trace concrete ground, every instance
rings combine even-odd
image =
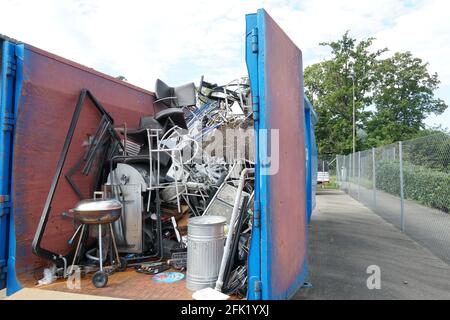
[[[334,190],[318,191],[317,200],[317,207],[313,215],[309,231],[309,255],[310,275],[309,279],[313,287],[308,289],[300,289],[293,299],[450,299],[450,266],[434,255],[431,251],[420,245],[391,224],[387,222],[363,205],[341,191]],[[381,289],[368,290],[367,285],[367,280],[370,275],[366,273],[367,268],[372,265],[380,266],[381,274]]]
[[[438,257],[450,265],[450,214],[418,204],[419,203],[409,200],[404,200],[404,229],[405,233],[420,244],[426,247]],[[353,198],[358,199],[359,193],[359,201],[365,205],[384,219],[398,228],[401,228],[401,219],[400,198],[379,190],[376,191],[376,205],[373,199],[374,194],[372,189],[368,189],[362,186],[359,187],[355,184],[346,184],[351,188],[349,193]]]
[[[3,299],[6,300],[120,300],[122,299],[115,298],[96,295],[91,295],[72,293],[56,291],[47,290],[43,290],[35,288],[24,288],[12,295]]]

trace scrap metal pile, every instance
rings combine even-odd
[[[34,248],[35,253],[50,260],[64,259],[64,267],[60,270],[63,277],[69,276],[77,265],[86,270],[100,268],[93,280],[95,286],[106,286],[108,270],[125,269],[126,265],[135,267],[139,273],[156,274],[172,268],[187,271],[187,286],[199,288],[215,286],[217,290],[228,294],[245,295],[247,282],[247,258],[252,227],[252,215],[254,187],[253,122],[251,106],[250,89],[246,78],[236,80],[221,86],[203,81],[203,76],[198,88],[192,83],[177,87],[170,87],[158,78],[155,90],[159,111],[153,116],[141,117],[139,128],[128,128],[126,124],[113,126],[113,120],[100,105],[103,117],[87,148],[86,154],[77,165],[66,173],[66,178],[85,206],[77,205],[78,210],[73,218],[76,230],[69,243],[77,243],[69,269],[66,259],[49,254],[39,246],[44,227],[39,228],[35,238],[39,240]],[[188,226],[192,217],[213,217],[221,217],[225,226],[226,241],[223,248],[211,253],[219,256],[215,264],[205,266],[203,271],[199,269],[207,260],[189,262],[188,256],[195,251],[194,236],[189,237]],[[92,174],[97,177],[94,189],[101,199],[87,200],[72,178],[78,171],[86,176]],[[119,219],[106,219],[106,212],[101,210],[98,202],[102,200],[114,199],[121,203],[122,211]],[[88,237],[85,233],[86,226],[99,225],[98,229],[91,228],[89,233],[98,239],[98,248],[89,244]],[[109,256],[112,268],[103,270],[102,265]],[[82,218],[88,212],[95,213],[94,220]],[[102,223],[111,226],[102,229]]]

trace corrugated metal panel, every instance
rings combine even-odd
[[[19,280],[23,282],[34,281],[42,276],[40,269],[46,262],[32,254],[31,245],[44,205],[78,97],[82,88],[89,89],[115,120],[115,125],[120,125],[126,122],[129,128],[138,126],[140,116],[154,114],[154,94],[72,62],[27,45],[23,46],[23,80],[18,101],[18,112],[14,148],[13,173],[13,203],[16,232],[16,261],[15,266]],[[78,198],[65,179],[61,179],[55,193],[46,233],[42,243],[43,247],[62,253],[69,252],[67,241],[73,231],[71,219],[65,218],[61,215],[77,202]],[[75,165],[84,151],[83,142],[94,133],[100,117],[90,101],[85,102],[62,173]],[[78,182],[86,192],[90,192],[91,181],[83,180]]]
[[[257,165],[258,169],[256,185],[261,208],[261,222],[260,239],[253,238],[250,257],[249,284],[249,298],[276,299],[285,299],[291,297],[304,282],[307,274],[307,240],[306,183],[304,127],[304,107],[303,86],[302,53],[281,29],[264,10],[258,10],[258,14],[247,16],[247,62],[253,94],[259,98],[259,119],[255,128],[260,130],[257,151]],[[269,164],[268,157],[277,147],[270,130],[277,130],[279,134],[279,165],[276,173],[270,173],[276,165],[273,159]],[[250,278],[257,278],[260,271],[260,286],[251,282]],[[257,35],[257,47],[251,39],[256,29]],[[255,269],[256,259],[260,259],[260,270]],[[267,132],[260,132],[266,128]]]

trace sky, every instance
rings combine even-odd
[[[129,82],[152,91],[157,77],[173,86],[192,81],[198,83],[202,75],[210,82],[225,83],[246,74],[244,55],[245,14],[255,12],[259,8],[265,8],[303,52],[304,67],[330,57],[330,51],[318,44],[340,38],[345,31],[349,30],[351,36],[358,38],[375,37],[374,49],[388,47],[392,54],[397,51],[407,51],[429,63],[429,71],[438,73],[441,83],[436,95],[450,105],[450,18],[450,0],[302,0],[298,1],[280,0],[198,0],[184,1],[165,0],[161,1],[115,0],[0,0],[0,11],[5,12],[0,19],[0,33],[64,57],[113,76],[124,75]],[[430,126],[441,125],[450,129],[450,107],[443,115],[427,117],[426,124]]]

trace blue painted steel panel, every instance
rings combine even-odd
[[[14,244],[13,222],[12,208],[12,171],[13,145],[16,117],[15,91],[16,87],[16,77],[18,65],[16,59],[15,46],[16,45],[4,39],[0,39],[1,54],[0,59],[1,63],[0,70],[0,289],[8,286],[8,292],[13,291],[18,289],[17,282],[13,281],[15,275],[14,270],[9,268],[11,261],[14,261],[14,248],[11,248]]]
[[[306,179],[307,209],[308,225],[313,211],[315,207],[315,200],[317,181],[317,148],[315,138],[314,130],[314,126],[317,122],[317,116],[309,100],[305,95],[304,99],[305,111],[304,123],[305,127],[305,145],[307,161],[306,162],[306,172],[307,174]]]
[[[257,300],[261,299],[260,282],[261,284],[261,262],[260,213],[260,196],[259,187],[260,183],[259,179],[260,173],[258,152],[256,152],[255,163],[255,189],[253,225],[248,264],[248,285],[247,298],[251,300]],[[250,82],[252,97],[254,123],[255,131],[259,132],[259,92],[258,69],[258,38],[257,19],[256,14],[248,14],[246,17],[246,60]],[[259,136],[255,133],[255,150],[259,150]]]
[[[257,120],[255,123],[256,135],[259,139],[256,151],[257,167],[258,173],[255,180],[255,207],[260,207],[260,227],[257,237],[253,236],[250,250],[249,267],[249,279],[261,279],[260,286],[255,286],[250,281],[248,299],[285,299],[291,297],[306,280],[308,270],[307,257],[307,225],[306,180],[305,135],[302,60],[301,52],[264,10],[258,10],[257,14],[247,16],[247,43],[246,52],[252,95],[256,95],[258,104]],[[279,137],[279,154],[280,164],[277,173],[271,173],[274,163],[269,161],[269,157],[277,146],[270,130],[277,130]],[[253,39],[255,30],[257,34],[257,47]],[[259,268],[256,264],[260,261]]]

